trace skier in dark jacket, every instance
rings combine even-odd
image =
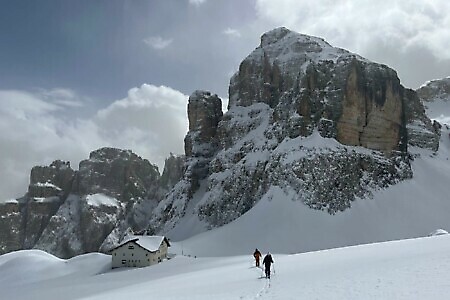
[[[256,262],[256,267],[259,267],[260,265],[260,259],[262,255],[260,251],[257,249],[255,249],[255,252],[253,254],[254,257]]]
[[[265,267],[265,270],[266,278],[270,279],[270,268],[272,263],[274,263],[274,262],[270,253],[269,251],[265,257],[264,256],[263,263]]]

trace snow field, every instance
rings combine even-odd
[[[63,298],[68,300],[75,299],[105,300],[126,299],[252,299],[436,299],[447,299],[450,293],[450,234],[430,237],[355,246],[290,255],[273,255],[275,272],[270,281],[260,277],[263,273],[261,269],[255,267],[252,255],[210,258],[199,258],[179,256],[154,266],[137,269],[120,269],[110,270],[110,256],[101,254],[89,254],[67,260],[61,260],[41,251],[31,250],[21,251],[0,256],[0,287],[3,299],[39,299],[54,300]]]

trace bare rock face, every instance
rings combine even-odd
[[[177,183],[178,183],[183,176],[185,159],[185,155],[176,156],[171,153],[169,157],[165,160],[165,164],[163,172],[160,179],[160,185],[169,189],[173,187]]]
[[[406,152],[407,121],[417,123],[432,134],[434,133],[431,125],[420,120],[424,117],[423,108],[417,107],[420,103],[413,97],[408,97],[394,70],[384,65],[373,63],[357,55],[342,49],[334,48],[322,39],[296,33],[284,28],[278,28],[264,34],[261,38],[261,43],[241,64],[239,70],[232,78],[230,84],[230,106],[247,106],[260,102],[266,103],[275,110],[274,120],[288,120],[283,129],[288,132],[291,138],[310,135],[314,129],[318,128],[323,136],[336,138],[341,144],[359,146],[385,152],[396,150]],[[421,118],[414,117],[414,122],[404,117],[408,106]]]
[[[12,223],[8,226],[0,226],[0,234],[5,236],[5,245],[2,249],[3,253],[19,249],[31,249],[36,243],[49,222],[51,217],[55,214],[70,192],[76,172],[70,167],[70,163],[58,160],[56,160],[48,166],[37,166],[32,168],[30,176],[30,182],[27,194],[16,203],[14,213],[6,213],[7,218]]]
[[[22,224],[22,216],[20,211],[19,202],[16,200],[12,200],[4,203],[0,203],[0,255],[8,252],[22,249],[22,245],[23,241],[21,240],[24,236]]]
[[[185,138],[185,153],[187,157],[210,157],[214,154],[217,147],[216,136],[217,126],[223,115],[221,108],[221,99],[216,95],[211,95],[211,93],[206,91],[196,91],[189,97],[188,108],[189,131]]]
[[[417,93],[412,90],[407,89],[405,92],[405,97],[409,100],[409,104],[405,109],[406,128],[408,139],[408,143],[409,145],[432,150],[437,151],[439,147],[440,131],[440,124],[433,122],[425,115],[425,109]]]
[[[70,162],[67,162],[56,160],[48,166],[36,166],[31,169],[30,182],[28,190],[28,196],[32,198],[44,198],[56,196],[62,196],[63,191],[69,191],[75,176],[75,171],[70,166]]]
[[[400,150],[401,128],[404,126],[402,118],[403,106],[402,91],[399,80],[396,75],[392,70],[385,68],[381,68],[373,72],[371,77],[367,78],[369,74],[366,74],[362,66],[354,62],[350,69],[345,87],[342,104],[342,113],[340,117],[337,121],[337,140],[344,144],[349,145],[362,146],[366,148],[384,151]]]
[[[223,116],[221,100],[218,96],[206,91],[196,91],[189,97],[188,108],[189,130],[185,138],[185,160],[182,169],[183,170],[181,179],[156,207],[157,213],[152,216],[148,230],[152,233],[159,232],[163,227],[170,228],[175,224],[177,220],[183,216],[185,212],[190,200],[200,187],[200,182],[204,180],[209,174],[210,161],[215,155],[219,149],[219,141],[217,135],[218,126]]]
[[[415,97],[421,101],[426,107],[427,114],[431,118],[435,119],[432,124],[436,132],[440,133],[441,125],[439,122],[447,123],[448,120],[442,119],[442,115],[446,115],[445,111],[450,101],[450,77],[434,80],[426,82],[426,83],[416,90]],[[420,133],[421,127],[416,127],[412,126],[411,135],[416,145],[428,145],[425,147],[430,148],[437,149],[439,145],[439,140],[435,138],[431,138],[427,139]],[[413,134],[418,133],[420,134]]]
[[[217,95],[213,95],[209,92],[205,91],[196,91],[189,97],[188,108],[189,131],[185,138],[185,153],[187,161],[187,171],[189,174],[189,178],[192,182],[193,189],[190,194],[198,187],[198,181],[205,178],[209,172],[208,169],[209,162],[218,150],[218,141],[216,135],[218,125],[222,117],[221,100]]]
[[[81,196],[70,195],[55,215],[52,216],[44,231],[33,248],[41,249],[62,258],[69,258],[81,254],[89,252],[98,252],[101,244],[116,226],[118,222],[123,216],[125,206],[113,198],[109,198],[102,194],[97,194],[93,195]],[[95,200],[99,198],[109,200],[106,202],[99,202]]]
[[[73,189],[73,194],[83,195],[101,193],[114,197],[123,201],[127,201],[133,198],[145,197],[148,189],[156,182],[159,176],[158,170],[156,166],[151,164],[146,160],[141,158],[129,150],[124,150],[113,148],[102,148],[90,153],[90,158],[80,162],[79,171]]]

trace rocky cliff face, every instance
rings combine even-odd
[[[210,160],[216,153],[218,149],[218,140],[216,136],[217,128],[218,124],[221,119],[223,114],[221,108],[221,99],[216,95],[212,95],[208,92],[202,91],[195,91],[189,98],[188,107],[189,131],[185,138],[185,153],[188,160],[187,165],[187,173],[194,189],[198,188],[198,182],[206,177],[209,171],[208,169]],[[192,195],[192,191],[188,194]]]
[[[278,28],[261,36],[261,44],[241,64],[238,71],[231,80],[229,89],[230,97],[230,106],[249,106],[255,103],[265,103],[274,110],[276,120],[289,120],[282,129],[289,131],[291,138],[310,135],[314,129],[318,128],[323,136],[336,138],[340,143],[347,145],[362,146],[366,148],[388,152],[394,150],[406,151],[407,125],[417,121],[425,129],[433,133],[433,127],[422,119],[423,113],[414,108],[409,111],[408,107],[421,106],[415,95],[407,92],[401,85],[395,71],[384,65],[376,64],[346,50],[334,48],[322,39],[299,34],[284,28]],[[417,116],[409,116],[414,112],[420,114],[419,122]]]
[[[128,150],[120,150],[112,148],[104,148],[91,152],[88,160],[84,160],[80,162],[78,175],[74,187],[74,192],[81,195],[103,193],[121,200],[125,202],[137,198],[144,198],[147,192],[158,178],[159,174],[157,168],[146,160],[141,158],[135,154]]]
[[[221,109],[222,105],[221,99],[216,95],[203,91],[195,91],[189,98],[188,107],[189,131],[185,139],[185,146],[186,160],[184,164],[182,178],[168,194],[164,198],[163,204],[159,203],[157,215],[152,216],[152,223],[149,229],[153,233],[164,227],[170,228],[175,226],[176,222],[185,215],[188,205],[202,183],[210,172],[210,163],[219,149],[218,125],[222,118],[223,114]]]
[[[17,200],[11,200],[7,202],[0,205],[0,254],[22,249],[24,233],[22,218],[22,213],[21,215],[19,204]]]
[[[70,190],[75,177],[75,171],[70,168],[70,163],[57,160],[47,166],[37,166],[31,169],[30,180],[27,196],[22,199],[20,207],[24,232],[23,243],[23,248],[31,248],[36,243],[49,221],[52,215],[54,215],[63,201],[67,196]]]
[[[408,145],[417,146],[437,150],[439,135],[436,129],[425,115],[423,107],[415,92],[404,88],[400,83],[395,71],[384,65],[376,64],[348,51],[332,47],[322,39],[292,32],[285,28],[278,28],[262,35],[260,44],[241,64],[237,73],[231,78],[229,90],[229,110],[220,120],[208,136],[208,140],[215,141],[214,156],[207,160],[203,170],[208,170],[207,176],[199,177],[201,184],[193,185],[188,179],[180,182],[168,197],[162,201],[156,209],[150,228],[155,232],[176,232],[178,224],[185,224],[182,220],[193,213],[206,228],[218,226],[231,222],[253,207],[258,200],[273,186],[280,186],[288,193],[295,193],[298,199],[313,209],[325,210],[331,214],[347,209],[356,197],[364,198],[370,197],[373,190],[387,187],[412,176],[408,155]],[[189,139],[187,150],[203,144]],[[186,151],[187,162],[195,158],[192,151]],[[188,136],[197,134],[191,125]],[[189,111],[189,120],[195,119],[195,115]]]
[[[63,258],[94,251],[105,250],[109,244],[105,241],[114,239],[127,229],[142,230],[147,226],[153,208],[164,195],[179,180],[184,157],[171,156],[168,160],[168,166],[162,181],[156,167],[130,151],[111,148],[102,148],[91,152],[89,159],[81,161],[78,171],[73,170],[68,162],[56,161],[49,166],[37,166],[32,169],[28,193],[21,199],[0,205],[0,252],[5,253],[13,250],[35,248],[42,249]]]

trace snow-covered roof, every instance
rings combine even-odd
[[[0,200],[0,204],[12,204],[10,203],[14,204],[18,204],[18,201],[15,199],[7,199],[9,200],[1,201]]]
[[[446,230],[442,229],[438,229],[433,232],[432,232],[427,236],[433,236],[444,235],[449,234]]]
[[[131,235],[116,247],[113,250],[118,248],[130,242],[133,242],[137,244],[143,248],[151,252],[153,252],[157,251],[164,240],[165,240],[168,246],[170,246],[170,244],[165,236],[139,236]]]

